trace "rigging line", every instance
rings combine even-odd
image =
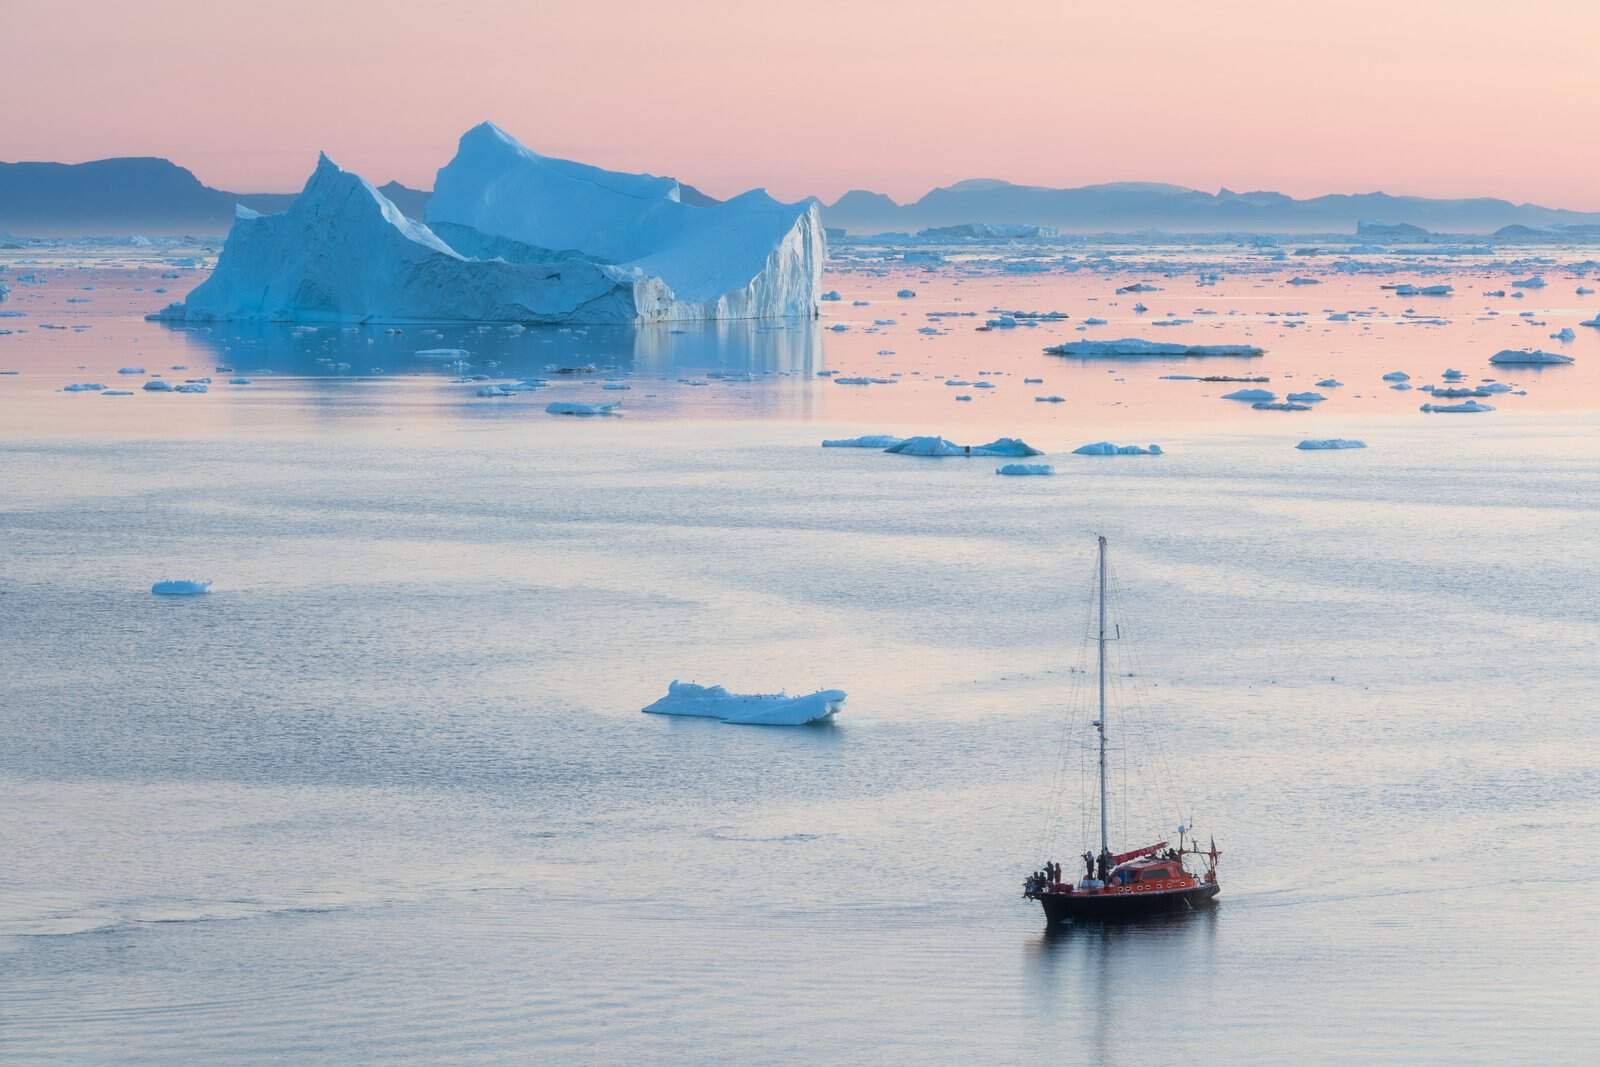
[[[1152,784],[1161,795],[1161,801],[1171,812],[1183,816],[1185,799],[1176,788],[1178,778],[1168,755],[1163,735],[1149,709],[1154,703],[1145,680],[1147,670],[1143,652],[1137,640],[1129,640],[1125,649],[1118,649],[1118,692],[1127,692],[1124,715],[1128,732],[1148,748],[1151,758]],[[1120,581],[1108,584],[1110,593],[1121,607]],[[1131,675],[1132,681],[1124,687],[1123,678]],[[1137,760],[1143,753],[1136,750],[1133,754]]]

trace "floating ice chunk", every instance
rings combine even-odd
[[[171,382],[160,379],[152,379],[143,384],[143,391],[155,391],[170,392],[175,390]]]
[[[1407,382],[1395,382],[1389,386],[1390,389],[1396,391],[1409,391],[1414,387]]]
[[[466,362],[471,354],[468,350],[457,348],[437,348],[433,349],[416,350],[413,354],[416,358],[432,361],[455,362]]]
[[[85,392],[98,392],[104,390],[105,386],[99,383],[72,383],[63,387],[63,391],[72,393]]]
[[[1542,276],[1535,275],[1528,278],[1519,280],[1514,280],[1511,285],[1518,288],[1541,288],[1545,287],[1547,283]]]
[[[1313,278],[1301,276],[1297,276],[1289,279],[1286,284],[1297,286],[1313,285],[1320,284],[1320,280]]]
[[[1257,402],[1276,400],[1276,394],[1272,391],[1260,389],[1242,389],[1223,395],[1222,399]]]
[[[1565,343],[1575,340],[1576,334],[1574,330],[1570,327],[1566,327],[1550,335],[1551,338]]]
[[[631,391],[632,387],[630,384],[621,382],[609,382],[602,385],[602,389],[608,391]]]
[[[1320,388],[1337,388],[1342,387],[1343,383],[1335,379],[1330,378],[1319,381],[1315,384]]]
[[[1065,398],[1058,395],[1050,395],[1048,396],[1035,396],[1035,402],[1056,404],[1065,402]]]
[[[1508,350],[1500,351],[1490,358],[1489,363],[1503,365],[1553,365],[1574,363],[1574,357],[1536,350]]]
[[[847,696],[843,690],[822,690],[805,696],[791,697],[784,693],[747,695],[733,694],[721,686],[701,686],[674,680],[670,685],[667,695],[642,709],[644,713],[678,716],[712,718],[728,723],[752,725],[802,725],[829,718],[839,711]]]
[[[1050,476],[1056,474],[1052,465],[1044,464],[1011,463],[1000,466],[996,470],[997,475],[1010,476]]]
[[[1296,447],[1301,450],[1324,450],[1361,449],[1367,447],[1361,440],[1333,438],[1331,439],[1312,439],[1302,440]]]
[[[896,294],[897,297],[903,299],[908,299],[915,298],[917,294],[914,290],[908,289],[899,289]]]
[[[1386,373],[1382,376],[1382,380],[1394,382],[1403,381],[1409,381],[1410,375],[1405,372],[1399,371]]]
[[[555,402],[548,405],[545,410],[548,414],[587,417],[592,416],[604,416],[613,415],[619,404],[614,402],[596,404],[573,402]]]
[[[247,377],[234,377],[229,379],[229,384],[238,385],[248,385],[253,384],[253,380]]]
[[[1305,404],[1292,402],[1260,402],[1252,404],[1253,410],[1264,410],[1294,412],[1310,410],[1310,406]]]
[[[1423,404],[1420,410],[1426,413],[1466,413],[1489,412],[1496,410],[1493,406],[1482,404],[1475,400],[1466,400],[1458,404]]]
[[[1140,293],[1161,291],[1159,287],[1141,282],[1140,282],[1116,289],[1116,294]]]
[[[1154,444],[1144,447],[1133,445],[1119,446],[1109,441],[1103,441],[1090,444],[1086,444],[1074,450],[1074,454],[1097,456],[1124,455],[1162,455],[1164,450],[1158,445]]]
[[[1442,373],[1442,378],[1446,381],[1459,381],[1465,377],[1464,372],[1458,369],[1452,368],[1448,368]]]
[[[1044,348],[1045,354],[1082,358],[1155,358],[1229,356],[1236,357],[1257,357],[1263,355],[1264,350],[1256,346],[1227,344],[1219,345],[1187,345],[1178,343],[1158,342],[1135,338],[1127,338],[1116,340],[1078,340]]]
[[[118,373],[124,375],[143,375],[147,373],[144,367],[125,367],[119,368]]]
[[[1591,295],[1595,293],[1595,289],[1588,287],[1580,286],[1575,289],[1576,295]]]
[[[898,379],[878,377],[836,377],[833,381],[837,384],[859,386],[893,384],[897,384]]]
[[[1296,393],[1291,393],[1286,396],[1286,400],[1293,403],[1314,403],[1326,400],[1325,396],[1319,393],[1313,392],[1300,392]]]
[[[976,456],[1010,456],[1023,457],[1043,454],[1019,439],[1001,438],[984,445],[967,446],[959,445],[937,436],[914,436],[886,449],[888,453],[928,457]]]
[[[828,328],[833,332],[841,333],[849,331],[849,325],[845,323],[834,323]]]
[[[821,446],[825,448],[856,448],[886,450],[901,444],[904,439],[890,435],[865,435],[859,437],[844,439],[831,439],[822,441]]]
[[[1416,286],[1409,284],[1397,285],[1394,290],[1397,296],[1407,297],[1418,296],[1448,296],[1453,294],[1453,287],[1447,284],[1439,284],[1424,286]]]
[[[1587,327],[1600,328],[1600,313],[1597,313],[1592,319],[1579,321],[1578,325]]]
[[[100,392],[98,395],[112,397],[124,397],[134,395],[132,391],[126,390],[116,390],[108,389]]]
[[[1082,320],[1082,325],[1087,326],[1099,326],[1107,324],[1107,320],[1100,318],[1091,316]]]
[[[188,596],[204,594],[208,592],[212,583],[210,580],[163,580],[154,583],[151,590],[152,594],[167,596]]]
[[[818,299],[831,302],[842,300],[841,294],[836,290],[832,290],[822,294]]]
[[[1349,313],[1345,312],[1337,312],[1331,314],[1327,317],[1327,321],[1332,321],[1341,322],[1350,321],[1351,317]]]

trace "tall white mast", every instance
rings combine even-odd
[[[1106,539],[1102,534],[1098,537],[1099,557],[1099,636],[1098,641],[1099,701],[1099,717],[1096,723],[1099,734],[1099,776],[1100,796],[1101,854],[1109,853],[1108,842],[1107,781],[1106,772],[1106,640]]]

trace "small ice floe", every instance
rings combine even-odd
[[[1036,378],[1024,377],[1024,384],[1043,384],[1044,380],[1043,378]]]
[[[1081,358],[1178,358],[1224,356],[1237,357],[1260,357],[1265,351],[1258,347],[1246,345],[1192,345],[1152,341],[1135,337],[1116,340],[1079,340],[1048,347],[1043,350],[1045,354]]]
[[[1544,288],[1547,284],[1543,276],[1535,275],[1528,278],[1519,280],[1514,280],[1511,285],[1517,288]]]
[[[897,297],[903,299],[911,299],[916,297],[916,291],[909,289],[899,289],[896,294]]]
[[[1293,402],[1259,402],[1251,405],[1253,410],[1262,410],[1296,412],[1310,411],[1310,406],[1305,404]]]
[[[144,367],[125,367],[119,368],[118,373],[122,375],[143,375],[147,373]]]
[[[1268,402],[1276,400],[1276,394],[1269,390],[1248,388],[1234,391],[1223,395],[1221,399],[1255,402]]]
[[[1420,409],[1423,413],[1467,413],[1490,412],[1496,410],[1493,406],[1480,403],[1475,400],[1467,400],[1456,404],[1423,404]]]
[[[154,583],[151,589],[152,594],[166,596],[190,596],[208,593],[212,583],[211,580],[164,580]]]
[[[1043,454],[1040,450],[1033,448],[1019,439],[1001,438],[986,444],[965,446],[956,444],[938,436],[914,436],[884,450],[889,453],[925,457],[988,456],[1026,457]]]
[[[1595,293],[1595,289],[1588,287],[1580,286],[1575,289],[1576,295],[1591,295]]]
[[[1011,463],[996,468],[996,474],[1004,476],[1051,476],[1055,474],[1053,466],[1048,464]]]
[[[545,408],[547,414],[585,417],[614,415],[619,403],[608,403],[553,402]]]
[[[1072,454],[1097,456],[1130,455],[1164,455],[1162,448],[1155,443],[1147,446],[1129,445],[1120,446],[1108,441],[1102,441],[1081,446]]]
[[[191,394],[204,394],[208,392],[209,387],[207,383],[201,382],[184,382],[173,387],[172,391],[176,393]]]
[[[1082,325],[1087,326],[1099,326],[1107,324],[1107,320],[1100,318],[1091,316],[1082,320]]]
[[[1299,392],[1287,394],[1286,400],[1293,403],[1316,403],[1326,400],[1325,396],[1319,393],[1313,392]]]
[[[143,391],[162,392],[171,392],[175,390],[171,382],[161,379],[152,379],[143,384]]]
[[[1550,335],[1551,338],[1559,341],[1565,343],[1575,340],[1576,334],[1574,330],[1570,327],[1566,327]]]
[[[134,395],[132,391],[128,390],[120,390],[108,389],[100,392],[100,395],[106,397],[125,397]]]
[[[1366,447],[1363,441],[1351,439],[1331,438],[1333,439],[1311,439],[1303,440],[1295,447],[1300,450],[1325,450],[1362,449]]]
[[[1302,276],[1297,276],[1289,279],[1285,284],[1296,286],[1315,285],[1320,283],[1319,279]]]
[[[457,348],[439,348],[435,349],[416,350],[413,354],[416,358],[433,361],[455,362],[468,360],[470,354],[468,350]]]
[[[675,681],[670,684],[667,695],[642,709],[643,713],[690,717],[712,718],[727,723],[753,725],[804,725],[829,718],[839,711],[847,696],[843,690],[821,690],[805,696],[790,697],[786,693],[745,695],[729,693],[723,686],[703,686]]]
[[[1139,302],[1134,305],[1133,309],[1135,313],[1142,314],[1148,312],[1149,308],[1141,303],[1143,302]]]
[[[1320,388],[1339,388],[1343,386],[1343,383],[1334,378],[1330,378],[1315,382],[1316,386]]]
[[[98,392],[104,390],[105,386],[99,383],[72,383],[63,387],[63,391],[72,393],[85,392]]]
[[[849,325],[845,323],[834,323],[828,328],[833,332],[847,332],[849,329]]]
[[[1040,403],[1049,403],[1056,404],[1065,402],[1065,398],[1058,395],[1049,395],[1047,396],[1035,396],[1034,401]]]
[[[901,444],[904,439],[890,435],[864,435],[855,438],[822,440],[821,446],[825,448],[853,448],[886,450]]]
[[[842,300],[841,294],[836,290],[831,290],[822,294],[818,300],[832,302]]]
[[[1388,372],[1382,376],[1382,381],[1397,382],[1409,381],[1410,376],[1408,373],[1401,371]]]
[[[1446,381],[1461,381],[1465,376],[1464,372],[1455,368],[1447,368],[1442,375],[1442,379]]]
[[[1153,292],[1160,291],[1159,287],[1141,282],[1133,284],[1116,289],[1116,294],[1139,293]]]
[[[1579,321],[1578,325],[1586,327],[1596,328],[1600,328],[1600,313],[1597,313],[1592,319]]]
[[[1397,296],[1407,297],[1420,296],[1448,296],[1453,294],[1453,286],[1446,284],[1439,284],[1423,286],[1417,286],[1409,284],[1397,285],[1394,290]]]
[[[608,382],[602,385],[602,389],[608,391],[631,391],[632,387],[630,384],[622,382]]]
[[[1561,365],[1574,363],[1574,357],[1536,350],[1508,350],[1501,350],[1489,359],[1490,364],[1509,365]]]

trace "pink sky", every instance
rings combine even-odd
[[[132,2],[8,2],[0,23],[0,79],[7,86],[0,159],[82,160],[117,155],[167,155],[213,185],[242,192],[298,189],[321,150],[371,179],[429,187],[462,130],[489,117],[536,150],[615,168],[671,174],[721,196],[762,184],[784,199],[868,186],[907,201],[936,185],[978,176],[1049,185],[1156,179],[1206,189],[1275,189],[1295,195],[1363,191],[1505,198],[1600,211],[1599,0],[1144,0],[1140,2],[881,0],[791,3],[463,0],[459,4],[360,0],[147,0]]]

